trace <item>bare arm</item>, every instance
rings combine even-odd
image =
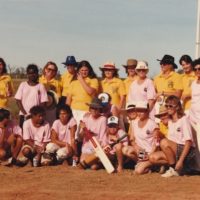
[[[20,100],[16,100],[18,107],[23,114],[26,115],[27,115],[27,113],[24,108],[22,104],[22,101]]]
[[[69,94],[68,93],[66,100],[66,104],[70,106],[72,101],[72,96]]]
[[[0,148],[2,148],[4,143],[5,131],[5,127],[0,127],[0,128],[2,131],[2,133],[0,137]]]
[[[192,143],[192,141],[191,140],[187,140],[185,143],[183,150],[178,161],[177,161],[175,169],[178,171],[183,167],[183,163],[185,159],[185,158],[188,154],[190,150]]]
[[[58,139],[58,135],[54,129],[52,129],[51,134],[51,141],[61,147],[65,147],[67,143],[65,142],[59,141]]]
[[[96,93],[97,92],[96,89],[95,89],[91,87],[86,83],[84,78],[82,78],[82,76],[78,74],[77,77],[77,78],[83,87],[84,89],[89,95],[94,96]]]
[[[74,154],[77,155],[77,146],[75,140],[75,134],[77,127],[77,125],[76,125],[72,127],[71,126],[70,132],[71,144]]]
[[[122,109],[125,103],[125,95],[121,95],[123,96],[120,96],[120,102],[118,106],[119,109]]]

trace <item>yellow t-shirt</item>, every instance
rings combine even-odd
[[[111,98],[111,103],[116,106],[119,106],[120,102],[120,97],[126,95],[125,87],[123,81],[121,79],[114,77],[113,79],[108,81],[107,79],[102,80],[101,83],[102,92],[106,92],[106,93],[110,94]]]
[[[167,137],[168,131],[168,127],[161,122],[159,124],[160,132],[166,137]]]
[[[180,75],[182,76],[183,92],[182,95],[191,95],[191,86],[192,82],[196,79],[195,73],[193,72],[189,73],[191,74],[184,74]],[[184,103],[184,109],[187,110],[190,108],[191,103],[191,99],[190,99],[185,102]]]
[[[59,81],[54,78],[49,81],[42,75],[39,79],[39,82],[43,84],[48,92],[48,90],[53,90],[58,96],[59,98],[61,95],[61,85]]]
[[[134,78],[127,77],[123,82],[124,82],[126,97],[126,101],[127,99],[127,98],[129,91],[130,86],[133,81],[137,79],[137,76],[134,76]]]
[[[183,88],[182,83],[182,79],[181,75],[173,71],[166,77],[162,74],[162,73],[155,77],[154,80],[154,84],[157,92],[175,92],[177,90],[182,90]]]
[[[7,107],[8,99],[9,97],[7,95],[9,89],[13,94],[14,88],[13,90],[13,85],[11,77],[8,75],[3,75],[1,76],[0,77],[0,108]]]
[[[62,96],[67,96],[68,95],[69,87],[70,84],[73,78],[73,75],[68,72],[65,72],[61,77],[61,82],[62,92]]]
[[[69,87],[68,93],[71,97],[71,108],[73,109],[85,111],[88,111],[89,107],[86,103],[91,103],[93,97],[90,96],[85,90],[82,86],[80,82],[77,80],[73,80],[75,81],[72,81]],[[85,80],[88,85],[93,88],[96,89],[97,92],[99,88],[99,84],[97,79],[95,78],[91,79],[87,77]]]

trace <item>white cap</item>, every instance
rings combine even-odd
[[[135,108],[137,103],[136,101],[130,101],[132,102],[128,102],[127,101],[125,110],[127,111]]]
[[[108,126],[110,124],[118,124],[119,122],[119,121],[118,117],[114,116],[112,116],[108,118],[108,123],[107,121]]]
[[[149,109],[148,102],[144,101],[139,101],[136,103],[136,107],[134,108],[139,109]]]
[[[109,95],[106,93],[101,93],[98,95],[98,99],[100,99],[102,103],[108,103],[109,101]]]
[[[148,70],[149,68],[148,67],[148,63],[145,61],[138,61],[137,65],[135,69],[135,70],[142,69]]]

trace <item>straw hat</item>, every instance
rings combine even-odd
[[[159,118],[164,115],[168,114],[167,108],[163,105],[161,107],[160,105],[159,112],[158,114],[155,114],[155,117]]]
[[[50,91],[47,91],[48,101],[46,105],[47,109],[52,109],[56,107],[58,103],[59,99],[57,94],[52,90],[48,90]]]
[[[104,63],[103,67],[100,67],[100,70],[105,70],[106,69],[113,70],[117,70],[119,69],[115,67],[115,63],[110,61],[109,61],[105,63]]]
[[[135,69],[136,72],[141,69],[149,71],[147,70],[149,70],[148,65],[149,64],[145,61],[138,61],[137,65]]]
[[[134,69],[137,65],[137,60],[135,59],[129,59],[128,58],[127,63],[126,65],[123,65],[123,67],[128,68],[129,67],[133,67]]]

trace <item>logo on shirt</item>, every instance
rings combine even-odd
[[[145,86],[144,91],[145,92],[147,92],[147,88]]]
[[[149,131],[151,130],[147,130],[146,133],[148,135],[150,135],[151,132]]]
[[[179,126],[177,129],[177,132],[180,132],[181,130],[181,128]]]
[[[173,88],[174,86],[174,85],[173,81],[168,81],[168,88]]]

